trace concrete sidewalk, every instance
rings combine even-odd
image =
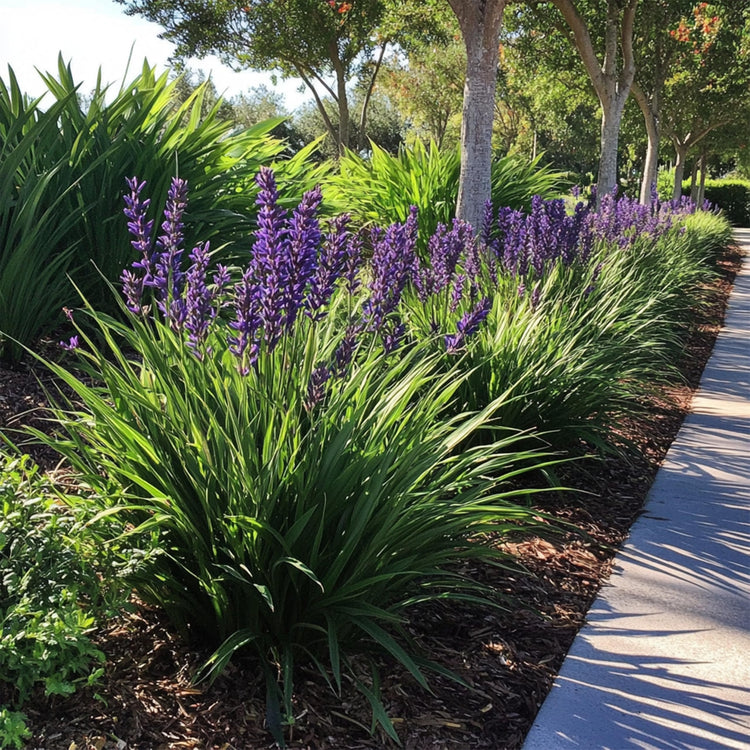
[[[628,541],[616,559],[612,577],[599,594],[524,744],[524,750],[630,750],[750,748],[750,257],[746,257],[742,271],[737,277],[725,323],[689,414],[657,475],[644,512],[633,527]],[[750,229],[735,231],[735,239],[750,256]]]

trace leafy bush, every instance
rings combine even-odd
[[[16,361],[22,352],[19,342],[26,345],[61,321],[61,307],[75,304],[77,295],[65,276],[69,275],[99,306],[112,304],[91,261],[110,280],[116,279],[129,257],[126,228],[116,219],[125,177],[137,173],[149,179],[157,201],[165,200],[170,175],[177,173],[190,181],[193,189],[191,211],[185,218],[188,230],[227,246],[226,252],[248,235],[254,220],[255,189],[252,179],[258,168],[277,159],[284,149],[283,143],[268,136],[279,120],[271,120],[241,132],[233,132],[231,124],[218,119],[218,104],[204,117],[200,116],[205,87],[200,87],[181,106],[174,106],[175,82],[169,83],[166,73],[159,77],[145,64],[140,74],[114,94],[99,83],[84,105],[71,72],[60,60],[58,77],[43,76],[54,103],[46,110],[23,95],[11,69],[8,84],[0,80],[0,332],[0,357]],[[285,198],[296,204],[302,192],[318,180],[326,168],[311,166],[308,148],[277,167]]]
[[[106,597],[98,576],[99,570],[92,558],[93,551],[82,536],[82,523],[74,512],[60,503],[50,482],[39,476],[27,457],[13,458],[2,456],[0,460],[0,500],[3,506],[0,521],[0,695],[2,704],[20,709],[38,688],[46,695],[69,695],[80,685],[91,685],[102,673],[103,654],[90,640],[89,635],[98,615],[115,607],[119,594]],[[4,708],[0,714],[0,747],[18,746],[26,733],[21,712]]]
[[[713,205],[721,209],[731,224],[735,226],[750,226],[750,181],[736,180],[706,180],[705,187],[705,198]],[[682,190],[685,192],[685,185]]]
[[[434,142],[427,146],[418,141],[410,148],[403,148],[394,156],[372,144],[372,156],[367,160],[350,151],[340,159],[338,173],[332,175],[327,182],[325,194],[339,209],[349,211],[360,226],[378,226],[407,220],[411,206],[416,206],[419,213],[420,246],[424,248],[427,239],[436,229],[439,222],[449,226],[455,214],[460,170],[460,154],[458,150],[440,151]],[[534,194],[549,197],[559,191],[563,184],[563,175],[540,164],[540,157],[528,163],[512,156],[495,159],[492,166],[492,205],[529,209]]]
[[[218,673],[239,649],[256,653],[269,685],[269,727],[281,739],[281,711],[289,719],[294,667],[300,660],[314,663],[338,693],[348,671],[371,703],[375,719],[396,736],[377,695],[377,672],[368,685],[350,663],[354,654],[376,650],[392,654],[424,685],[424,661],[404,648],[401,625],[408,609],[418,602],[454,597],[488,601],[488,592],[456,572],[462,559],[495,558],[499,554],[476,538],[488,530],[498,533],[534,524],[532,510],[516,503],[530,491],[509,484],[523,470],[546,463],[538,453],[516,450],[517,433],[492,426],[496,403],[479,412],[456,411],[455,394],[464,376],[459,364],[446,369],[426,343],[391,354],[399,339],[394,309],[397,281],[392,273],[388,286],[362,274],[358,240],[338,218],[323,232],[315,216],[321,192],[310,192],[290,217],[281,210],[270,172],[261,170],[258,227],[250,260],[237,280],[220,267],[210,279],[206,247],[194,248],[188,271],[182,271],[179,220],[185,185],[175,180],[169,195],[165,239],[154,248],[137,180],[132,182],[127,211],[141,257],[125,277],[126,300],[133,317],[126,324],[86,307],[103,347],[79,330],[81,365],[93,378],[84,381],[57,364],[49,366],[76,394],[54,412],[68,436],[63,442],[44,438],[63,454],[97,492],[102,511],[116,513],[139,533],[156,530],[162,552],[129,578],[141,596],[162,606],[176,625],[215,650],[207,667]],[[375,256],[398,262],[415,236],[403,227],[374,236]],[[479,429],[494,435],[473,448],[457,451]],[[122,501],[109,504],[113,485]],[[354,337],[351,322],[362,321]]]
[[[750,181],[739,179],[706,179],[705,184],[705,199],[712,205],[722,210],[731,224],[735,226],[750,226]],[[657,186],[659,196],[664,200],[671,200],[674,184],[674,170],[668,171],[659,171]],[[691,191],[691,179],[685,179],[682,183],[682,196],[689,196]]]
[[[461,400],[471,408],[480,408],[503,395],[494,418],[507,427],[540,431],[554,448],[568,452],[583,441],[605,448],[611,429],[612,414],[637,408],[646,385],[660,382],[673,371],[671,363],[680,344],[680,333],[696,300],[694,292],[707,272],[712,246],[726,237],[726,222],[715,217],[702,236],[683,232],[678,225],[698,220],[683,213],[693,208],[657,204],[648,209],[628,199],[606,196],[598,212],[580,203],[570,215],[563,202],[534,199],[530,214],[501,208],[494,226],[489,223],[482,236],[487,252],[466,241],[457,226],[430,239],[428,257],[419,261],[413,290],[405,292],[405,316],[418,338],[451,325],[441,315],[455,307],[465,314],[448,347],[466,355],[469,374],[460,388]],[[461,342],[462,328],[478,328],[469,341]]]

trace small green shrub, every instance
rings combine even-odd
[[[0,460],[0,502],[3,506],[0,521],[0,693],[4,703],[19,709],[40,688],[45,695],[70,695],[78,686],[93,684],[102,673],[103,653],[94,645],[89,636],[98,615],[111,610],[116,599],[107,595],[92,559],[94,541],[86,540],[79,516],[59,501],[50,482],[40,476],[27,457],[13,458],[2,456]],[[24,736],[22,712],[4,711],[0,721],[0,746],[14,746]]]
[[[366,159],[350,151],[339,160],[339,173],[331,175],[324,191],[326,196],[339,210],[351,213],[356,222],[363,226],[379,226],[406,221],[411,205],[418,207],[420,220],[419,229],[420,244],[423,250],[428,237],[434,233],[439,223],[450,225],[455,214],[460,170],[460,154],[459,150],[441,151],[434,142],[427,146],[418,140],[411,148],[403,148],[394,156],[372,144],[372,155]],[[495,207],[529,208],[534,195],[549,197],[559,192],[564,184],[563,175],[541,165],[540,158],[527,162],[512,155],[493,160],[492,171],[492,202]]]
[[[26,724],[26,717],[22,712],[12,711],[4,707],[0,708],[0,748],[6,748],[11,747],[20,750],[25,746],[25,740],[31,738],[31,733]]]
[[[706,180],[705,187],[705,198],[712,204],[722,210],[732,225],[745,227],[750,226],[750,181],[718,179],[720,180]],[[683,193],[686,192],[686,187],[683,183]],[[690,194],[688,185],[686,194]]]

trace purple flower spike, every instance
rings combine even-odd
[[[346,248],[346,257],[343,274],[348,292],[351,297],[357,292],[361,284],[359,273],[361,269],[362,257],[362,250],[364,239],[363,234],[361,231],[354,235],[350,235]],[[345,215],[348,222],[350,217]]]
[[[333,374],[339,377],[343,377],[349,369],[358,344],[357,339],[360,330],[357,325],[350,324],[347,328],[345,335],[336,350],[334,356],[334,363]]]
[[[287,297],[285,304],[286,318],[285,323],[288,329],[292,326],[302,305],[306,287],[315,274],[317,263],[317,254],[321,241],[322,235],[316,214],[323,197],[319,185],[313,190],[305,193],[300,204],[294,211],[289,227],[289,258]]]
[[[349,249],[348,216],[344,215],[332,220],[319,255],[317,268],[311,280],[309,293],[305,303],[308,313],[313,320],[318,320],[323,317],[322,308],[329,303],[337,281],[345,273],[348,260]]]
[[[328,368],[324,365],[320,365],[311,373],[304,405],[305,409],[310,412],[325,398],[326,392],[326,384],[330,378],[331,374]]]
[[[229,323],[229,327],[236,331],[238,335],[228,337],[229,349],[239,360],[239,371],[246,376],[257,361],[259,348],[257,338],[257,332],[260,326],[259,304],[258,299],[260,292],[252,277],[251,269],[247,269],[235,287],[233,304],[234,310],[234,319]]]
[[[154,222],[146,220],[146,214],[150,204],[150,199],[141,200],[140,195],[146,184],[145,180],[139,183],[137,177],[126,179],[127,184],[130,189],[130,194],[122,197],[127,207],[122,211],[128,220],[128,229],[133,238],[131,245],[140,253],[142,257],[148,260],[151,254],[151,238]]]
[[[212,278],[213,283],[215,287],[215,295],[220,296],[231,282],[231,277],[228,268],[222,264],[217,264],[216,270]]]
[[[486,319],[492,307],[492,302],[491,298],[487,297],[478,301],[473,308],[462,317],[458,323],[456,333],[452,335],[446,335],[444,339],[447,353],[454,354],[461,350],[466,343],[466,339],[475,334],[481,325]]]
[[[199,358],[203,358],[205,342],[211,326],[218,313],[214,304],[218,289],[210,290],[206,282],[208,266],[210,257],[208,244],[195,246],[190,256],[192,262],[186,276],[186,286],[184,304],[184,327],[188,334],[187,345]]]
[[[398,319],[390,318],[381,329],[381,339],[383,343],[384,353],[389,354],[398,349],[402,341],[406,331],[405,325]]]
[[[165,219],[161,226],[162,233],[157,240],[157,246],[160,251],[155,263],[155,271],[153,281],[148,285],[153,285],[157,290],[158,309],[166,316],[180,316],[178,311],[169,312],[173,300],[178,300],[182,293],[185,273],[181,270],[182,245],[184,240],[184,226],[182,219],[187,203],[187,181],[180,178],[173,178],[168,193],[164,213]],[[178,326],[179,322],[173,317],[170,321],[173,326]]]
[[[405,224],[394,224],[388,227],[385,233],[379,230],[373,231],[371,236],[373,251],[371,263],[372,277],[369,287],[371,293],[363,308],[363,320],[369,331],[379,330],[388,315],[396,309],[400,301],[403,290],[410,279],[415,265],[416,232],[416,213],[411,213]]]
[[[253,246],[253,255],[249,269],[259,288],[257,299],[260,315],[262,319],[264,339],[269,352],[273,351],[282,334],[282,327],[286,317],[286,305],[289,299],[288,286],[290,282],[289,245],[289,233],[286,221],[286,211],[278,205],[278,193],[273,172],[268,168],[262,167],[256,178],[256,182],[261,188],[256,202],[260,207],[258,214],[258,228],[255,233],[255,242]]]
[[[122,283],[123,293],[125,297],[127,309],[134,314],[139,314],[143,312],[142,303],[142,299],[144,287],[144,280],[142,276],[137,276],[131,271],[126,269],[122,273],[120,279]]]
[[[151,283],[157,254],[152,251],[152,242],[153,220],[147,220],[146,216],[150,203],[150,199],[141,200],[141,194],[146,183],[134,177],[125,180],[130,192],[122,197],[126,206],[123,212],[128,221],[127,228],[132,237],[131,244],[141,257],[130,265],[137,273],[127,271],[120,277],[123,283],[127,306],[132,312],[137,313],[141,311],[141,299],[144,286]]]
[[[463,296],[464,286],[466,278],[463,274],[457,274],[452,285],[450,303],[449,307],[451,314],[457,310]]]
[[[188,186],[186,180],[175,177],[171,182],[164,211],[164,221],[161,226],[162,233],[157,240],[157,245],[162,253],[174,253],[179,249],[183,242],[184,225],[182,219],[187,203]]]
[[[492,202],[489,200],[485,202],[483,213],[482,229],[480,235],[480,241],[485,246],[490,246],[491,242],[491,236],[493,221],[493,209]]]
[[[541,297],[541,282],[537,283],[532,291],[530,302],[531,308],[532,310],[536,310],[539,304]]]
[[[73,351],[79,348],[79,337],[80,336],[76,335],[71,337],[67,343],[62,341],[59,342],[59,346],[64,349],[68,351]]]

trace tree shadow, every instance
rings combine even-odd
[[[588,750],[750,748],[750,368],[747,363],[750,322],[750,276],[747,262],[737,279],[725,325],[701,382],[701,390],[652,487],[642,516],[636,521],[624,549],[618,554],[612,576],[587,616],[587,625],[575,640],[551,692],[527,738],[524,750]],[[739,230],[735,236],[750,245],[750,230]]]

